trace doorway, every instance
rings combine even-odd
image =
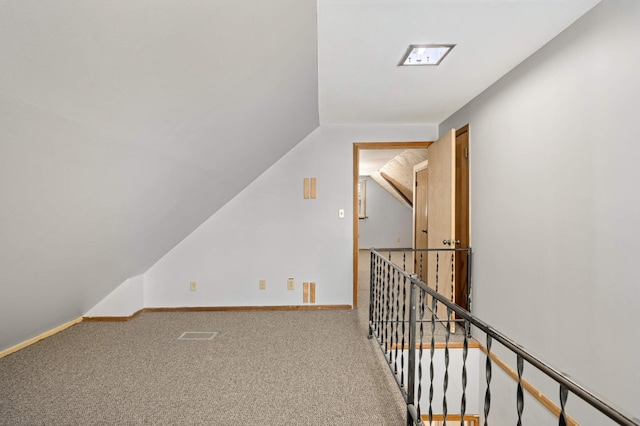
[[[433,142],[427,141],[422,142],[384,142],[376,143],[364,142],[354,143],[353,150],[353,238],[353,308],[356,309],[359,302],[358,298],[359,256],[359,215],[355,213],[360,210],[358,203],[358,187],[360,179],[360,150],[388,150],[426,148]]]
[[[455,155],[456,159],[455,166],[455,202],[456,206],[455,217],[455,235],[460,242],[459,247],[469,247],[470,242],[469,213],[469,125],[465,125],[455,132]],[[358,308],[359,304],[358,296],[359,260],[359,215],[354,213],[359,211],[358,198],[358,189],[360,178],[360,150],[367,150],[428,148],[434,141],[424,141],[422,142],[396,142],[376,143],[364,142],[354,143],[353,150],[353,250],[353,309]],[[468,301],[466,297],[468,284],[464,278],[456,282],[455,294],[459,295],[454,302],[468,310]],[[467,277],[468,258],[456,255],[456,277]]]

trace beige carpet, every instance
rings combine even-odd
[[[82,323],[0,360],[0,425],[310,425],[399,425],[405,423],[405,406],[396,385],[375,341],[367,339],[368,309],[368,275],[365,270],[360,288],[361,309],[348,311],[218,312],[145,313],[126,323]],[[219,333],[210,341],[177,340],[185,331],[210,331]]]
[[[400,425],[405,423],[405,405],[375,340],[368,340],[368,259],[361,264],[359,293],[360,309],[343,311],[209,312],[145,313],[126,323],[81,323],[0,360],[0,425],[316,425]],[[218,333],[211,341],[177,340],[181,333],[189,331]]]
[[[404,423],[405,409],[399,392],[376,346],[366,336],[366,326],[360,321],[358,311],[145,313],[126,323],[82,323],[0,360],[0,425],[110,425],[165,424],[218,425],[396,425]],[[219,334],[211,341],[176,340],[184,331],[215,331]]]

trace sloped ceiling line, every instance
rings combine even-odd
[[[382,167],[379,172],[382,177],[389,182],[389,183],[405,201],[409,206],[413,206],[413,194],[414,190],[413,185],[413,169],[415,165],[424,161],[427,159],[427,149],[408,149],[393,158]]]

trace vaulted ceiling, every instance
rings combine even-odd
[[[1,322],[20,315],[23,298],[38,294],[30,303],[37,310],[56,302],[60,312],[97,303],[96,298],[128,277],[141,273],[320,124],[439,123],[574,21],[598,1],[594,0],[273,0],[267,1],[169,0],[5,0],[0,3],[0,257]],[[409,43],[454,42],[457,46],[440,67],[398,68],[396,64]],[[95,291],[82,290],[89,284]]]

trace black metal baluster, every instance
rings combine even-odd
[[[376,337],[380,335],[380,277],[379,272],[380,264],[378,261],[378,256],[376,255],[374,262],[374,268],[372,272],[376,277],[374,281],[375,293],[376,296],[374,301],[375,305],[375,317],[374,328]]]
[[[424,325],[423,327],[424,322],[425,302],[424,291],[420,289],[420,330],[420,338],[418,341],[419,348],[418,371],[418,379],[417,416],[420,421],[421,417],[421,406],[420,402],[422,393],[422,367],[423,347]]]
[[[436,252],[436,263],[435,282],[435,292],[438,293],[439,291],[439,252]],[[438,307],[436,303],[435,308],[435,315],[437,318],[437,309]]]
[[[387,295],[385,289],[386,282],[384,278],[384,264],[382,261],[382,256],[378,261],[379,266],[378,267],[379,271],[378,278],[381,281],[378,287],[380,290],[380,301],[378,302],[379,306],[378,308],[380,313],[378,317],[380,321],[378,328],[378,337],[382,343],[384,340],[384,319],[385,313],[384,308]]]
[[[388,346],[387,341],[389,337],[389,333],[390,313],[390,302],[391,293],[389,265],[385,264],[386,271],[385,292],[385,310],[384,314],[385,322],[383,326],[383,335],[382,342],[384,349],[385,359],[388,352]]]
[[[446,419],[448,411],[447,400],[447,394],[449,375],[448,369],[449,365],[449,344],[450,338],[451,320],[452,310],[447,306],[447,325],[445,331],[445,346],[444,353],[445,367],[443,385],[443,411],[444,419],[443,426],[446,426]]]
[[[382,272],[382,261],[379,253],[376,258],[377,264],[377,275],[376,273],[377,281],[377,302],[378,316],[377,314],[378,323],[376,327],[377,337],[381,339],[382,333],[383,322],[384,290],[384,282]]]
[[[392,346],[394,350],[393,358],[394,372],[396,375],[398,372],[397,360],[398,358],[398,346],[399,312],[400,307],[399,302],[400,296],[399,281],[399,276],[398,272],[394,269],[392,281],[394,285],[394,291],[393,293],[395,298],[394,323],[394,329],[392,337],[393,341]]]
[[[416,353],[415,349],[416,343],[416,297],[418,289],[412,280],[410,280],[410,286],[409,331],[409,344],[408,361],[409,365],[407,375],[407,403],[417,408],[417,418],[414,422],[414,416],[408,406],[407,409],[407,425],[413,425],[417,422],[420,425],[419,402],[419,396],[416,404],[415,392],[416,388],[415,383],[416,377],[416,373],[415,369],[416,365]]]
[[[490,411],[491,399],[490,385],[492,376],[491,348],[492,341],[492,337],[488,334],[486,337],[487,350],[487,354],[485,371],[487,387],[486,389],[484,401],[484,415],[485,421],[484,425],[489,426],[488,417]]]
[[[395,272],[391,266],[390,268],[391,272],[389,277],[390,281],[389,288],[390,286],[390,316],[388,341],[389,355],[388,360],[390,364],[393,363],[393,349],[394,338],[395,316],[394,318],[395,312],[396,295],[395,292]],[[394,373],[398,372],[394,368]]]
[[[376,301],[376,294],[375,279],[374,266],[375,262],[374,253],[370,252],[370,284],[369,315],[369,330],[368,337],[370,340],[373,336],[374,318],[374,309]]]
[[[455,272],[455,251],[452,251],[451,254],[451,289],[450,287],[451,293],[450,291],[451,296],[450,301],[455,304],[454,292]],[[455,328],[455,323],[454,326]]]
[[[394,364],[396,373],[401,370],[396,366],[398,362],[402,350],[400,346],[401,322],[401,300],[400,302],[401,294],[401,276],[400,272],[396,268],[395,287],[395,301],[396,305],[395,312],[395,329],[394,334],[395,336],[394,341],[395,353]]]
[[[518,375],[517,396],[517,406],[518,420],[517,425],[522,426],[522,416],[524,405],[524,397],[522,383],[522,378],[523,368],[524,364],[523,359],[520,355],[517,355],[517,371]]]
[[[382,266],[380,260],[380,256],[376,256],[376,319],[376,337],[380,337],[382,322],[382,309],[381,309],[383,293],[382,290]]]
[[[465,331],[464,335],[462,356],[463,360],[462,369],[462,386],[461,409],[461,426],[464,426],[464,420],[466,409],[466,396],[467,376],[467,372],[466,363],[468,352],[468,342],[467,333],[468,323],[465,319]]]
[[[402,329],[401,352],[401,386],[405,385],[404,384],[404,373],[405,359],[404,354],[406,327],[406,300],[407,278],[405,274],[403,277],[403,283],[402,287],[403,291],[402,317],[403,321],[402,322]],[[415,350],[415,348],[409,348],[409,350]]]
[[[567,424],[567,420],[566,416],[565,407],[568,395],[568,389],[562,385],[560,385],[560,400],[561,410],[559,418],[559,425],[562,426],[566,426]]]
[[[436,321],[437,299],[431,296],[431,336],[430,359],[430,383],[429,406],[429,422],[432,423],[433,419],[433,402],[434,390],[433,386],[434,378],[434,364],[435,342],[435,327]],[[436,276],[437,279],[437,273]]]

